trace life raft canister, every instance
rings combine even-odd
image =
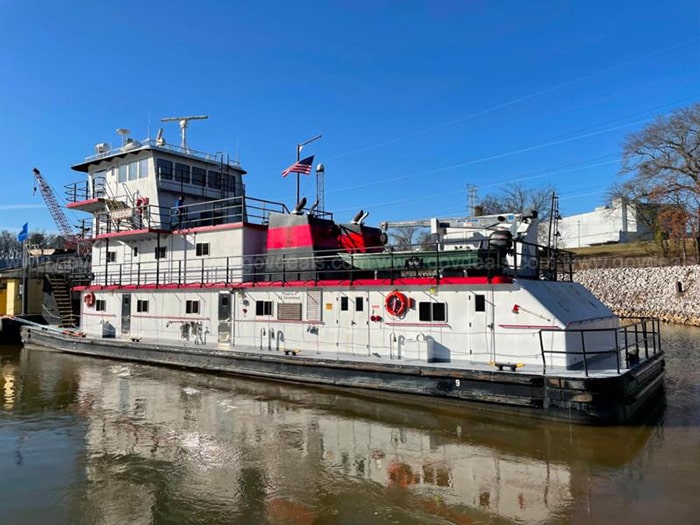
[[[94,293],[90,292],[85,295],[84,300],[85,304],[89,307],[93,307],[95,303],[95,297]]]
[[[389,314],[395,317],[402,317],[405,313],[409,304],[409,300],[406,295],[401,292],[394,290],[385,297],[385,308]]]

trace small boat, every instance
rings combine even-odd
[[[332,213],[301,201],[290,210],[285,204],[246,195],[241,163],[191,149],[166,143],[161,133],[158,138],[136,141],[125,138],[120,148],[99,142],[94,153],[72,167],[85,178],[68,186],[69,209],[90,214],[91,282],[72,289],[80,298],[79,324],[72,330],[53,331],[36,326],[24,327],[23,341],[72,353],[286,381],[423,396],[546,417],[593,423],[623,423],[643,414],[661,390],[665,370],[658,320],[618,318],[587,289],[572,281],[571,254],[537,243],[537,213],[426,219],[368,227],[364,211],[346,223],[336,221]],[[426,246],[399,248],[388,243],[392,226],[423,226],[431,231]]]
[[[498,261],[500,253],[494,250],[455,250],[446,252],[432,251],[390,251],[378,253],[339,253],[339,258],[351,267],[366,270],[375,270],[404,269],[411,270],[438,269],[481,270],[489,266],[498,267]]]

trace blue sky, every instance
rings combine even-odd
[[[371,212],[368,222],[465,214],[468,183],[477,185],[482,196],[516,180],[530,187],[551,184],[558,189],[563,215],[587,211],[603,202],[606,190],[618,176],[620,149],[626,135],[658,115],[700,101],[700,4],[697,0],[579,1],[329,1],[187,2],[179,0],[140,2],[72,2],[0,0],[0,150],[4,191],[0,192],[0,229],[19,229],[26,220],[33,230],[57,231],[39,194],[32,196],[32,167],[38,166],[63,200],[63,185],[84,178],[68,167],[92,153],[95,142],[119,143],[115,128],[129,128],[136,139],[155,134],[161,117],[207,113],[210,120],[192,123],[187,140],[195,150],[237,152],[245,169],[248,195],[294,204],[295,178],[282,179],[280,172],[295,159],[295,145],[320,133],[324,137],[305,150],[326,165],[326,207],[347,221],[360,207]],[[315,199],[315,177],[304,177],[301,193]],[[166,125],[166,140],[178,143],[177,125]],[[74,223],[82,214],[68,215]]]

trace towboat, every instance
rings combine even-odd
[[[94,153],[71,167],[85,178],[66,186],[68,209],[90,213],[91,283],[72,289],[80,298],[79,325],[69,330],[32,325],[23,329],[23,342],[65,352],[291,382],[438,398],[448,402],[468,402],[484,408],[585,423],[610,424],[632,421],[643,416],[663,389],[664,361],[657,319],[620,319],[588,290],[572,280],[571,254],[537,242],[538,213],[423,219],[413,222],[431,231],[421,246],[396,246],[389,243],[392,223],[368,226],[365,212],[344,223],[317,205],[307,207],[303,198],[291,210],[283,203],[247,196],[242,165],[220,154],[213,155],[189,149],[184,139],[179,147],[162,138],[139,141],[126,137],[118,148],[99,142]]]

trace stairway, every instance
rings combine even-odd
[[[61,322],[60,326],[65,327],[76,327],[77,315],[73,312],[70,287],[66,274],[53,274],[47,274],[46,276],[51,286],[52,292]]]

